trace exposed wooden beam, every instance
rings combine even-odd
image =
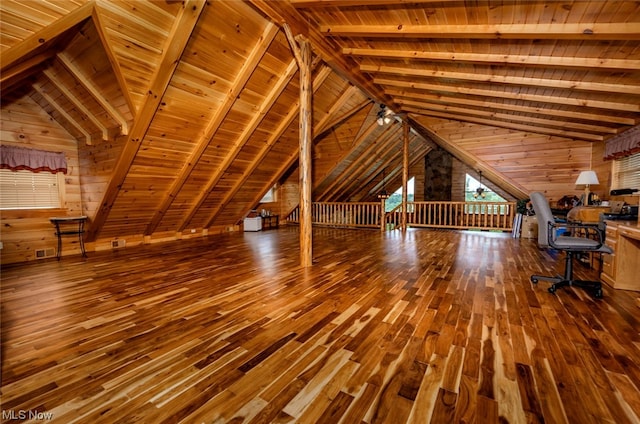
[[[543,103],[547,103],[606,109],[628,112],[640,112],[640,104],[622,103],[607,101],[585,99],[547,95],[539,95],[515,92],[490,90],[458,85],[451,85],[420,83],[388,79],[377,78],[373,81],[378,84],[389,86],[431,91],[450,92],[463,94],[521,100],[533,101]]]
[[[473,73],[467,73],[442,71],[404,67],[370,65],[364,64],[359,66],[361,71],[376,74],[390,74],[398,76],[410,76],[427,78],[452,79],[487,83],[521,85],[559,89],[605,92],[609,93],[640,94],[640,86],[624,84],[615,84],[564,79],[534,78],[505,75],[500,75],[493,73],[487,73],[477,70]]]
[[[7,88],[7,84],[18,79],[21,80],[34,73],[41,71],[45,65],[44,62],[54,57],[56,52],[53,49],[36,55],[28,59],[18,63],[14,66],[9,68],[0,74],[0,83],[4,92]]]
[[[326,38],[313,26],[309,24],[307,18],[300,14],[289,1],[246,0],[252,5],[275,22],[282,25],[286,22],[290,27],[293,33],[303,35],[311,42],[314,52],[320,56],[324,62],[338,74],[358,87],[370,97],[388,105],[392,104],[391,99],[387,97],[381,89],[359,73],[354,71],[357,67],[357,63],[351,59],[341,54],[341,47],[332,40]]]
[[[397,134],[399,129],[395,121],[387,126],[375,141],[371,142],[367,148],[338,175],[325,191],[328,195],[327,200],[332,201],[339,199],[346,186],[355,180],[357,175],[359,175],[372,163],[380,159],[381,155],[393,145],[399,141]]]
[[[290,108],[286,116],[281,121],[272,133],[263,147],[254,158],[246,170],[243,171],[241,179],[235,183],[233,187],[226,193],[224,197],[214,209],[207,222],[206,227],[211,226],[220,212],[225,208],[263,160],[283,134],[290,126],[299,115],[300,102],[296,102]],[[266,182],[256,197],[251,201],[251,205],[256,205],[264,195],[299,158],[299,152],[296,148],[287,160],[283,162],[283,166],[275,173],[275,177]],[[314,79],[312,84],[314,91],[317,91],[332,72],[329,67],[322,66]]]
[[[427,153],[437,146],[433,143],[429,142],[425,142],[416,149],[411,151],[409,168],[419,161],[422,160]],[[388,184],[394,181],[398,177],[396,177],[402,170],[400,166],[393,167],[386,176],[386,182],[381,181],[368,191],[367,196],[372,196],[377,194],[384,188],[385,184]],[[389,160],[389,164],[394,161],[398,161],[402,153],[398,151],[395,156]],[[418,135],[417,138],[422,139],[422,135]],[[390,167],[385,162],[384,167]]]
[[[406,99],[414,99],[429,102],[439,102],[447,104],[457,104],[467,106],[474,106],[482,108],[514,111],[533,114],[546,115],[569,118],[573,120],[583,120],[628,125],[636,125],[639,120],[622,116],[574,111],[569,111],[565,110],[540,107],[526,106],[510,103],[503,103],[498,101],[484,100],[477,100],[467,97],[458,97],[403,90],[393,89],[389,89],[385,91],[394,98],[395,102],[402,103]]]
[[[487,39],[547,39],[570,40],[640,40],[640,27],[637,23],[617,22],[615,23],[571,23],[537,24],[451,25],[416,25],[399,23],[390,25],[386,24],[376,25],[320,25],[320,32],[327,36],[338,36],[376,38],[445,38],[459,39],[464,38]]]
[[[593,69],[640,70],[640,60],[626,59],[598,58],[554,56],[498,54],[447,52],[437,52],[394,49],[364,48],[342,48],[343,54],[353,56],[434,61],[482,63],[510,65],[538,66],[547,68],[551,67],[570,68]]]
[[[557,135],[557,136],[588,141],[604,141],[603,135],[597,135],[572,131],[546,128],[532,125],[526,125],[503,121],[498,119],[487,119],[470,116],[457,113],[445,113],[441,112],[415,108],[406,108],[407,112],[413,113],[421,115],[474,123],[490,126],[506,128],[516,130],[549,135]]]
[[[330,123],[336,112],[342,108],[346,102],[350,101],[351,99],[358,91],[357,87],[350,85],[331,106],[331,107],[324,117],[321,118],[316,126],[322,132],[323,132],[330,127],[329,123]],[[342,120],[345,116],[341,116],[336,119]],[[369,102],[365,103],[368,104]]]
[[[356,7],[360,6],[364,7],[377,6],[406,6],[422,4],[454,5],[464,3],[464,0],[290,0],[290,3],[297,8],[312,8],[335,7]],[[540,0],[519,0],[521,3],[540,2]],[[556,2],[565,1],[567,0],[547,0],[547,2]],[[590,1],[588,0],[575,0],[578,1]]]
[[[44,89],[40,84],[33,84],[32,87],[59,113],[74,127],[81,133],[85,136],[85,142],[88,146],[92,144],[92,140],[91,136],[73,117],[67,113],[65,109],[56,102]]]
[[[405,6],[415,4],[429,4],[433,3],[444,4],[449,4],[460,3],[461,0],[369,0],[365,1],[361,0],[290,0],[292,5],[297,8],[311,8],[334,7],[348,7],[361,6],[365,7],[369,6],[388,5],[400,5]]]
[[[42,72],[51,82],[74,106],[76,108],[89,118],[92,123],[102,131],[102,140],[109,140],[109,133],[107,127],[86,107],[82,101],[61,82],[53,72],[47,69]]]
[[[337,160],[332,168],[321,181],[316,181],[316,188],[322,187],[326,181],[329,181],[336,170],[344,160],[350,156],[364,144],[375,130],[376,130],[378,126],[375,120],[370,120],[368,127],[364,128],[360,133],[355,136],[348,151],[342,154],[341,158]],[[325,200],[326,190],[321,191],[318,189],[314,193],[317,200],[321,201]],[[371,106],[372,109],[376,108],[376,103]]]
[[[121,128],[121,135],[128,135],[128,124],[125,118],[121,115],[119,111],[114,108],[109,100],[105,98],[97,87],[83,75],[82,71],[74,64],[71,61],[66,54],[58,54],[57,57],[66,68],[87,91],[91,93],[94,98],[114,120],[118,122]]]
[[[329,131],[333,130],[349,120],[355,115],[368,106],[372,104],[372,101],[369,99],[362,102],[348,111],[330,121],[326,122],[322,127],[317,130],[321,132],[314,135],[314,139],[318,140],[321,139],[327,135]]]
[[[135,116],[137,111],[127,85],[126,79],[121,69],[120,64],[116,55],[112,48],[106,29],[101,17],[101,6],[98,4],[94,9],[92,13],[92,18],[103,48],[108,58],[119,86],[119,88],[132,115]]]
[[[186,0],[175,20],[167,39],[160,62],[153,75],[143,103],[135,119],[129,135],[117,161],[100,205],[87,233],[86,241],[95,241],[117,198],[120,189],[134,160],[146,133],[179,62],[181,56],[186,46],[206,3],[201,0]]]
[[[144,234],[149,235],[154,232],[171,205],[178,195],[215,135],[224,119],[232,108],[241,92],[278,32],[278,27],[272,24],[268,24],[258,42],[243,65],[222,103],[217,109],[196,141],[194,148],[180,169],[177,177],[172,183],[171,188],[167,191],[146,228]],[[177,230],[182,231],[201,203],[196,201],[190,212],[183,219]],[[231,161],[231,158],[225,158],[221,167],[214,173],[213,177],[216,183],[226,167],[225,164]],[[239,142],[233,146],[231,156],[235,157],[244,144]]]
[[[0,74],[2,74],[19,61],[26,57],[37,49],[47,44],[61,34],[84,21],[90,17],[95,5],[95,0],[89,0],[83,5],[43,28],[7,50],[0,55]]]
[[[548,127],[560,127],[566,129],[580,130],[590,132],[613,134],[618,133],[618,129],[614,128],[587,124],[572,121],[562,120],[557,120],[538,118],[534,116],[509,114],[500,112],[490,109],[477,109],[465,107],[459,107],[448,105],[429,103],[422,101],[417,101],[397,99],[399,104],[417,108],[443,112],[459,113],[468,115],[499,119],[525,123],[536,124]]]
[[[234,144],[238,146],[244,146],[246,142],[253,132],[266,116],[267,112],[287,86],[297,71],[297,66],[293,58],[279,79],[271,88],[261,105]],[[234,155],[226,155],[225,160],[202,188],[196,200],[192,206],[189,212],[184,218],[178,228],[182,230],[186,227],[189,222],[195,215],[201,205],[206,201],[207,197],[211,191],[216,185],[222,176],[224,171],[229,167],[233,159],[237,158],[237,151]],[[225,204],[223,200],[215,209],[207,220],[205,227],[209,227],[213,222],[217,214]],[[277,138],[271,137],[266,144],[277,142]]]

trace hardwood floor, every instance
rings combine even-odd
[[[551,274],[562,265],[557,256],[537,249],[534,241],[492,233],[415,230],[382,233],[371,230],[314,229],[314,267],[300,269],[297,226],[256,233],[240,233],[105,252],[9,267],[2,270],[2,422],[22,421],[19,416],[40,413],[32,422],[85,423],[227,423],[246,422],[407,423],[638,423],[640,418],[640,313],[638,293],[605,288],[601,301],[578,289],[564,288],[554,295],[547,292],[548,283],[530,284],[530,273]],[[576,266],[581,277],[596,275],[582,266]]]

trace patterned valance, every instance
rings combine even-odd
[[[33,172],[39,172],[44,171],[54,173],[62,172],[66,174],[67,170],[67,165],[64,153],[60,152],[52,152],[13,146],[0,145],[0,168],[5,169],[10,169],[14,171],[21,170],[29,170]]]
[[[604,159],[608,160],[611,159],[615,159],[631,155],[640,151],[640,125],[628,130],[617,136],[613,137],[605,142],[605,152]]]

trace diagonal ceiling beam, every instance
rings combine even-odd
[[[462,86],[430,84],[426,83],[418,83],[389,79],[375,78],[374,82],[378,84],[389,86],[431,91],[448,92],[463,94],[501,98],[516,100],[523,100],[564,105],[569,105],[581,107],[589,107],[622,111],[627,112],[640,112],[640,104],[622,103],[607,101],[584,99],[546,95],[539,95],[515,92],[499,91]]]
[[[640,25],[634,22],[598,23],[586,22],[584,23],[524,24],[502,24],[462,25],[406,25],[401,23],[389,25],[320,25],[320,32],[327,36],[339,36],[373,38],[435,38],[458,39],[464,38],[487,39],[534,39],[585,40],[640,40]]]
[[[558,89],[563,89],[589,91],[604,92],[609,93],[640,94],[640,86],[636,85],[631,85],[615,84],[565,79],[561,80],[557,79],[539,78],[520,77],[490,73],[485,73],[478,70],[474,73],[468,73],[441,71],[406,67],[381,66],[364,64],[360,66],[360,71],[376,74],[380,73],[401,76],[410,76],[428,78],[454,79],[468,81],[502,84],[522,85],[538,87],[546,87]]]
[[[343,54],[351,56],[417,60],[434,61],[461,62],[481,63],[511,65],[540,66],[547,68],[551,67],[592,69],[619,69],[640,70],[640,60],[625,59],[552,56],[526,55],[447,52],[437,52],[394,49],[360,48],[343,48]]]
[[[0,58],[0,74],[4,74],[13,65],[41,47],[52,41],[56,37],[75,26],[81,23],[91,16],[93,10],[95,5],[95,1],[89,0],[88,2],[38,31],[34,33],[18,44],[3,52]]]
[[[242,172],[242,176],[226,194],[222,200],[213,211],[207,221],[206,227],[211,226],[219,214],[241,188],[254,171],[260,164],[285,131],[299,115],[300,101],[298,100],[290,109],[285,117],[278,126],[258,153],[250,165]],[[312,83],[312,89],[315,93],[321,86],[331,73],[331,68],[322,66]],[[272,187],[277,180],[277,177],[269,181],[268,186],[265,190],[260,192],[258,200]],[[294,154],[297,159],[299,156],[299,150],[296,148]],[[317,66],[315,60],[311,67]],[[257,203],[257,201],[250,204]],[[297,61],[294,61],[297,65]]]
[[[387,126],[376,140],[375,140],[337,176],[325,191],[327,194],[323,200],[332,201],[338,199],[343,190],[362,172],[361,170],[368,167],[372,163],[379,160],[383,152],[399,141],[397,137],[398,129],[395,120],[393,123]]]
[[[102,131],[102,140],[109,140],[109,135],[107,127],[86,107],[82,101],[78,98],[63,84],[60,81],[54,73],[47,69],[42,72],[58,90],[81,112],[88,117],[91,122]]]
[[[93,22],[101,42],[101,44],[108,58],[119,86],[119,88],[132,115],[136,115],[137,110],[135,106],[130,92],[127,88],[126,78],[122,72],[119,62],[109,40],[105,26],[101,17],[101,6],[98,4],[95,8],[92,14]]]
[[[326,173],[325,177],[320,181],[315,184],[318,189],[314,190],[314,197],[319,201],[323,200],[327,193],[326,189],[320,189],[327,181],[335,181],[334,174],[343,161],[352,155],[368,140],[371,135],[378,127],[378,126],[375,120],[370,120],[368,127],[364,128],[356,137],[351,144],[351,146],[336,162],[330,171]],[[371,107],[373,109],[376,107],[374,103]],[[364,121],[366,121],[365,117]]]
[[[209,121],[206,128],[196,142],[196,146],[182,166],[170,189],[165,195],[146,228],[144,234],[149,235],[153,233],[190,176],[218,130],[221,124],[235,103],[239,95],[244,88],[278,32],[278,26],[268,23],[261,37],[239,72],[231,88],[226,94],[224,101]],[[235,157],[245,142],[237,141],[228,156]],[[217,182],[222,171],[229,160],[227,156],[219,169],[214,174],[213,179]],[[193,216],[193,208],[187,216]]]
[[[85,136],[85,142],[88,146],[92,144],[92,139],[90,134],[71,116],[67,113],[65,109],[56,102],[44,89],[41,85],[37,84],[33,84],[32,86],[41,96],[75,128]]]
[[[387,104],[391,106],[391,99],[385,96],[384,92],[367,78],[352,70],[357,68],[357,63],[351,59],[342,55],[340,46],[324,36],[313,26],[309,24],[308,19],[299,13],[289,1],[246,0],[262,13],[280,25],[287,24],[293,33],[303,36],[311,42],[315,54],[319,55],[326,64],[335,72],[359,88],[370,97]]]
[[[402,172],[402,166],[396,166],[391,169],[390,173],[386,176],[386,180],[378,182],[375,186],[370,189],[365,195],[361,196],[361,199],[370,196],[377,195],[383,188],[384,190],[386,184],[389,184],[396,180]],[[423,143],[416,149],[411,151],[410,155],[411,159],[409,163],[410,168],[415,165],[418,161],[423,160],[425,155],[435,147],[428,143]],[[401,162],[402,151],[399,149],[398,151],[385,167],[388,167],[391,162],[396,161]]]
[[[355,115],[368,106],[372,104],[372,100],[367,99],[343,114],[335,118],[331,121],[326,123],[322,128],[318,128],[320,132],[313,138],[319,140],[325,137],[329,132],[333,130],[349,120]]]
[[[111,210],[134,159],[178,64],[181,56],[197,23],[198,19],[205,7],[205,2],[201,0],[186,0],[175,20],[166,42],[159,65],[151,79],[151,83],[141,107],[134,119],[133,127],[117,161],[99,208],[91,222],[87,235],[87,241],[95,241]]]
[[[114,120],[118,122],[121,128],[121,133],[124,135],[128,135],[128,124],[125,118],[111,104],[102,94],[98,88],[85,77],[80,69],[75,65],[71,61],[66,54],[58,54],[57,57],[66,68],[81,84],[85,89],[91,93],[94,98],[107,112]]]

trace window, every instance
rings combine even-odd
[[[466,173],[465,182],[465,201],[470,202],[474,201],[495,202],[506,202],[506,200],[496,193],[491,190],[488,186],[484,184],[480,184],[480,182],[470,175]],[[475,196],[478,192],[479,187],[480,189],[481,187],[483,196]]]
[[[61,174],[55,174],[48,172],[34,172],[26,170],[12,171],[8,169],[0,169],[0,209],[4,210],[19,209],[36,209],[61,208],[61,200],[60,189],[63,184],[59,180]]]
[[[402,203],[402,185],[385,201],[385,212],[389,212]],[[407,185],[407,202],[414,202],[414,191],[415,177],[413,177],[408,180]],[[411,207],[407,208],[410,209]]]
[[[640,153],[636,153],[636,154],[622,158],[613,161],[613,172],[612,187],[613,189],[632,188],[640,188]]]
[[[276,201],[275,196],[275,187],[272,187],[264,196],[260,201],[260,203],[269,203],[274,202]]]

